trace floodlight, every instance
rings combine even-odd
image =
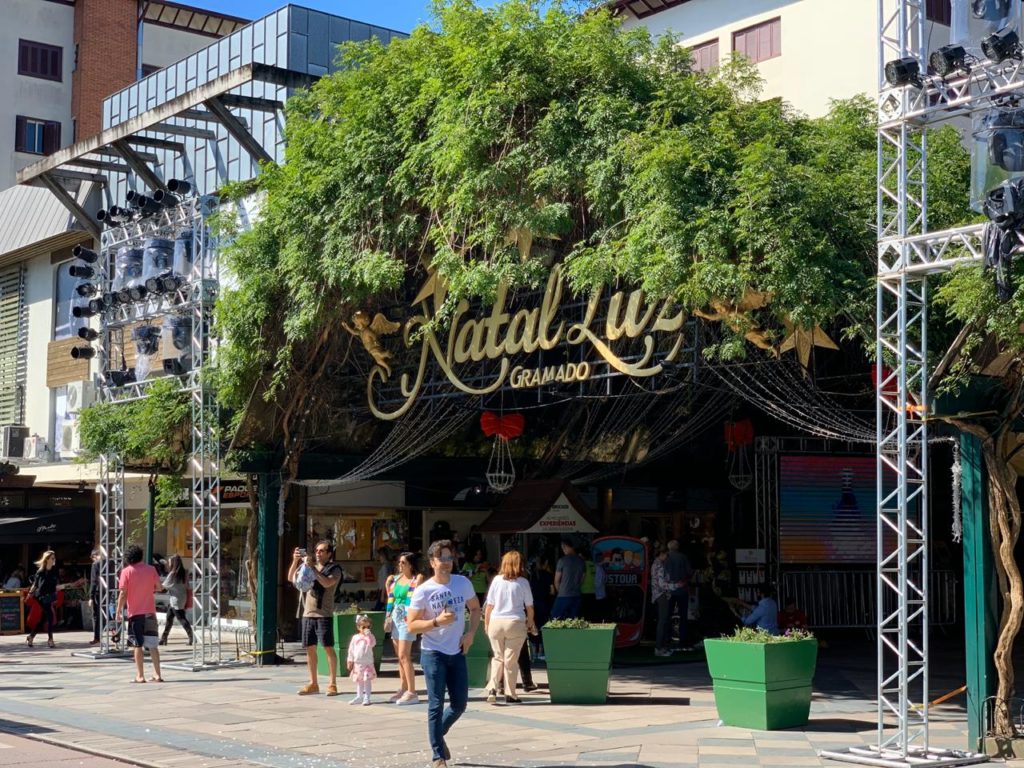
[[[191,183],[187,181],[178,179],[170,179],[167,183],[167,190],[178,195],[186,195],[190,193],[192,189]]]
[[[71,357],[76,360],[85,359],[92,359],[96,354],[96,350],[90,346],[79,346],[71,348]]]
[[[1024,222],[1024,176],[1015,179],[1007,180],[989,192],[984,203],[984,212],[989,219],[1002,229],[1010,229],[1020,227]]]
[[[75,289],[76,294],[80,297],[87,298],[96,295],[99,291],[98,287],[94,284],[88,283],[81,283],[76,286]]]
[[[99,334],[97,330],[87,327],[78,328],[78,336],[86,341],[92,341],[98,338]]]
[[[72,253],[73,257],[81,260],[87,263],[95,263],[99,258],[98,253],[81,245],[77,245],[73,248]]]
[[[1010,5],[1011,0],[971,0],[971,10],[974,18],[997,22],[1003,19],[1009,15]]]
[[[143,195],[136,195],[132,203],[137,209],[141,215],[145,216],[152,215],[161,211],[163,207],[150,197]]]
[[[94,307],[89,305],[92,303],[88,304],[84,304],[72,306],[71,313],[74,318],[89,318],[99,313],[95,311]]]
[[[921,86],[920,67],[918,60],[912,56],[890,61],[885,64],[884,71],[886,80],[892,87],[898,87],[910,85]]]
[[[951,44],[942,47],[931,53],[929,60],[931,68],[940,76],[945,77],[959,71],[969,72],[970,67],[967,61],[967,54],[963,45]]]
[[[157,190],[153,196],[153,200],[164,207],[172,208],[180,204],[181,200],[179,196],[170,192],[162,190]]]
[[[86,265],[71,265],[69,268],[69,275],[73,277],[88,279],[93,278],[96,274],[95,270],[91,267]]]
[[[981,43],[981,49],[986,58],[995,63],[999,63],[1009,58],[1021,59],[1022,55],[1019,37],[1012,28],[1006,27],[984,38]]]

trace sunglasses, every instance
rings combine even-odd
[[[453,562],[454,558],[451,556],[440,556],[440,557],[433,558],[439,561],[439,562],[443,562],[448,563]]]

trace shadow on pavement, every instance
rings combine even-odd
[[[814,718],[798,729],[789,729],[805,732],[839,732],[852,733],[876,730],[877,724],[863,720],[840,718]]]
[[[0,718],[0,731],[16,734],[21,734],[30,732],[35,734],[46,733],[54,733],[55,730],[42,725],[24,723]]]
[[[610,693],[607,698],[607,703],[617,705],[680,705],[689,706],[691,702],[690,697],[686,696],[654,696],[644,693],[632,693],[620,694]]]

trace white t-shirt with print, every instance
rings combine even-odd
[[[432,620],[443,613],[446,607],[457,616],[455,621],[448,625],[435,628],[423,633],[421,637],[421,650],[442,652],[447,655],[455,655],[461,653],[460,642],[465,630],[465,612],[466,602],[476,596],[471,582],[466,577],[452,573],[449,584],[439,584],[432,578],[426,581],[412,592],[410,609],[419,609],[419,619]]]

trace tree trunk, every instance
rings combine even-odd
[[[250,515],[246,533],[245,548],[249,555],[245,563],[245,568],[249,586],[251,607],[250,612],[250,622],[254,632],[257,628],[256,623],[258,598],[260,585],[258,578],[261,553],[259,546],[259,506],[257,493],[253,481],[253,475],[246,475],[246,484],[250,508]]]

